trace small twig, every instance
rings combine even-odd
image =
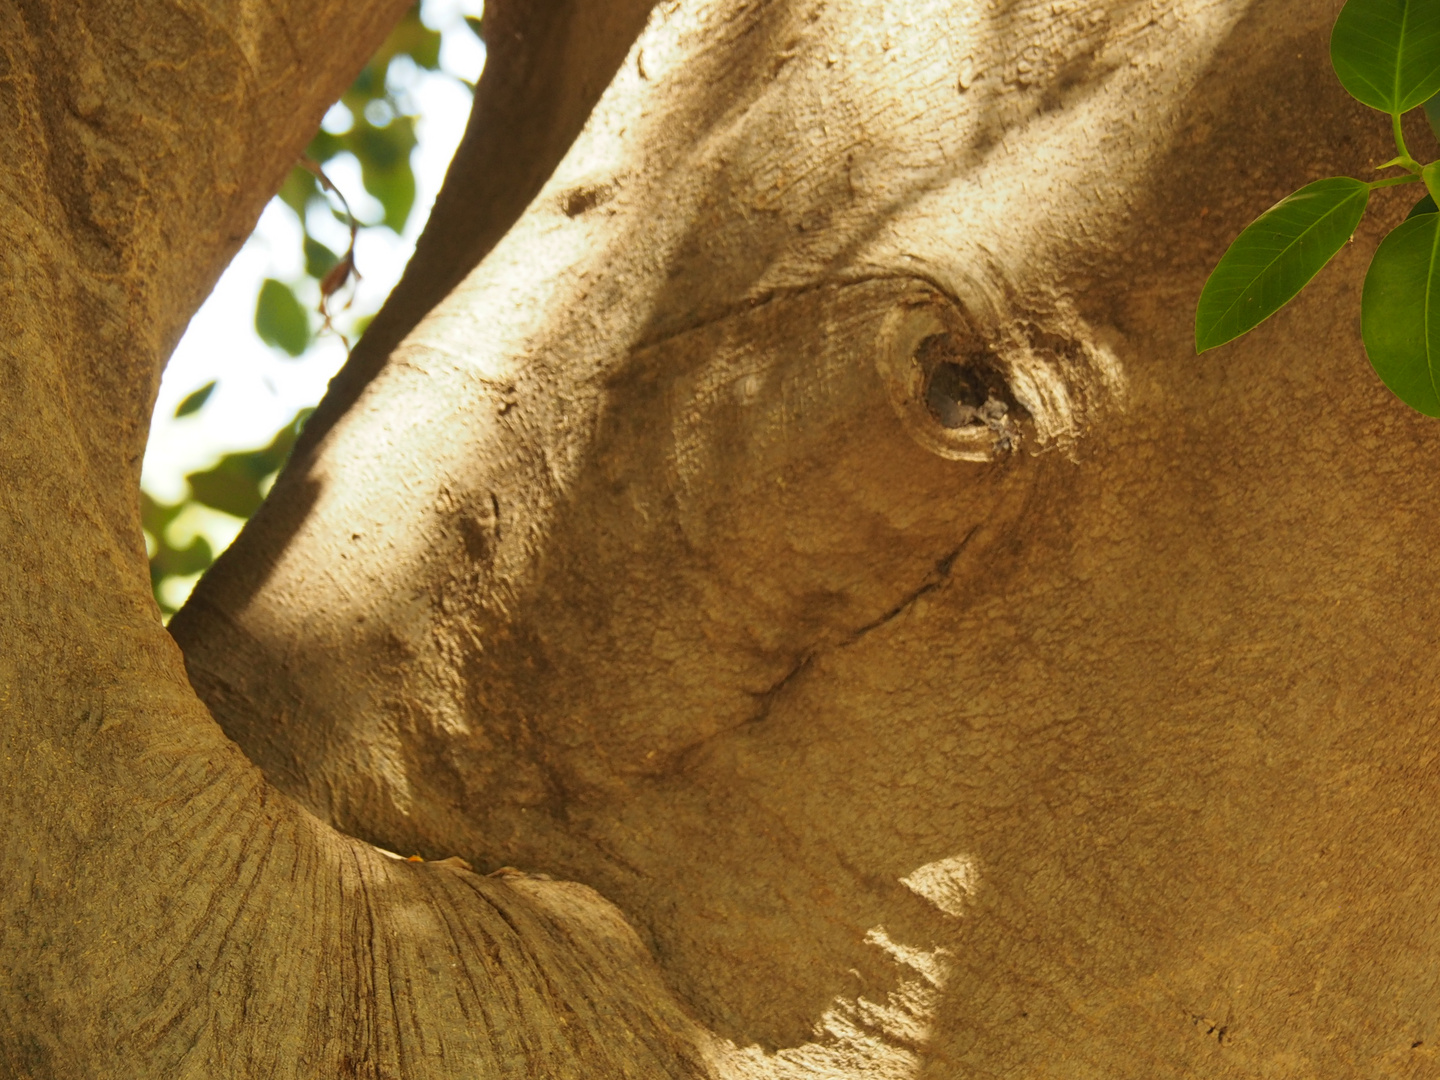
[[[319,164],[307,155],[302,154],[298,163],[317,178],[324,191],[334,194],[341,202],[348,224],[350,235],[349,245],[345,253],[320,282],[321,295],[318,310],[324,320],[324,329],[336,334],[349,352],[350,346],[348,339],[334,327],[329,306],[330,298],[347,284],[353,276],[356,282],[362,279],[355,261],[355,246],[359,225],[343,193],[332,183]],[[341,309],[348,310],[353,300],[353,293]]]

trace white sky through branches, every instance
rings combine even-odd
[[[270,276],[290,283],[303,275],[302,230],[294,213],[277,198],[268,205],[255,229],[193,319],[167,366],[158,396],[142,474],[142,487],[160,502],[177,503],[188,496],[185,474],[211,466],[223,453],[263,446],[299,409],[316,404],[346,355],[339,337],[323,333],[301,357],[293,358],[264,344],[254,331],[255,304],[261,281]],[[398,80],[417,117],[412,166],[416,181],[416,200],[403,237],[383,228],[363,229],[356,244],[357,264],[362,277],[356,289],[352,313],[374,313],[397,282],[422,229],[468,118],[471,94],[458,80],[477,81],[484,63],[484,46],[464,22],[464,15],[480,16],[483,0],[423,0],[422,21],[442,33],[441,74],[417,69],[405,59],[392,63],[391,86]],[[170,527],[179,543],[198,532],[218,551],[234,538],[241,521],[194,504]],[[349,200],[359,220],[372,222],[381,216],[378,205],[362,188],[359,163],[347,152],[327,162],[326,173]],[[177,420],[173,412],[184,397],[213,380],[219,383],[201,411]],[[349,234],[339,222],[332,220],[334,236],[322,233],[326,223],[312,219],[312,232],[336,251],[343,251]],[[297,288],[301,302],[313,309],[318,301],[318,287],[313,296]],[[174,581],[187,594],[193,580]]]

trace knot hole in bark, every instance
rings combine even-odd
[[[888,321],[878,366],[886,383],[894,409],[914,439],[937,454],[955,460],[992,461],[1014,450],[1020,439],[1020,422],[1029,416],[1012,393],[1002,362],[980,337],[952,311],[931,303],[902,308]]]
[[[1013,440],[1009,417],[1018,407],[1003,376],[986,357],[965,356],[954,334],[945,333],[930,336],[922,340],[915,359],[927,376],[926,404],[931,414],[942,427],[952,430],[968,428],[989,429],[1008,443]]]

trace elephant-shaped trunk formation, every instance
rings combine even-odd
[[[1297,736],[1298,697],[1234,704],[1236,694],[1304,682],[1284,644],[1246,622],[1278,579],[1197,485],[1263,492],[1239,461],[1275,408],[1209,388],[1233,362],[1187,360],[1187,300],[1224,230],[1186,251],[1179,226],[1231,205],[1196,170],[1222,137],[1247,148],[1235,161],[1275,157],[1274,120],[1244,119],[1233,81],[1280,83],[1321,62],[1325,18],[1310,13],[1273,41],[1274,6],[1239,3],[799,4],[659,7],[568,155],[509,235],[397,349],[359,399],[281,478],[278,498],[174,622],[194,679],[224,727],[281,788],[342,829],[387,845],[542,871],[591,884],[632,918],[686,1007],[763,1072],[805,1048],[833,1063],[879,1037],[863,1070],[918,1069],[921,1058],[1045,1074],[1062,1043],[1098,1060],[1170,1024],[1174,1045],[1144,1060],[1194,1063],[1191,1015],[1226,1015],[1227,1052],[1252,1030],[1255,1054],[1323,1021],[1278,1008],[1245,1020],[1232,973],[1287,985],[1317,964],[1296,920],[1266,931],[1245,911],[1246,881],[1307,768],[1274,772],[1272,740]],[[836,1005],[904,993],[900,948],[944,958],[948,997],[931,970],[925,1040],[896,1023],[845,1028]],[[953,918],[898,883],[919,865],[955,856],[987,868],[967,918]],[[1263,864],[1297,884],[1317,871],[1304,842]],[[1324,152],[1293,124],[1285,162]],[[1302,116],[1311,98],[1293,90],[1272,103]],[[1202,680],[1195,672],[1230,663],[1248,673]],[[1370,385],[1354,397],[1388,408]]]
[[[218,1070],[246,1015],[270,1016],[276,1037],[244,1067],[351,1073],[767,1077],[1396,1075],[1424,1069],[1436,1032],[1435,655],[1433,515],[1436,439],[1368,373],[1351,318],[1370,225],[1293,308],[1225,351],[1193,358],[1192,302],[1223,245],[1254,212],[1312,175],[1359,171],[1387,155],[1324,69],[1330,7],[1291,0],[668,0],[655,8],[617,69],[619,14],[588,75],[544,92],[559,116],[599,100],[546,183],[557,140],[530,139],[516,164],[491,153],[503,105],[478,118],[408,278],[252,522],[171,624],[194,690],[263,779],[206,722],[155,626],[112,657],[115,672],[168,671],[168,690],[67,710],[66,756],[42,739],[26,768],[79,768],[94,741],[139,739],[104,781],[154,798],[147,844],[186,806],[180,856],[117,863],[127,897],[196,880],[125,910],[196,930],[153,946],[172,989],[215,967],[235,993],[203,1008],[140,991],[145,1037]],[[583,54],[554,0],[534,37]],[[177,719],[160,751],[138,733],[147,708]],[[498,60],[522,8],[486,14]],[[1407,209],[1377,192],[1376,230]],[[542,84],[509,66],[513,102]],[[377,848],[473,865],[387,859]]]

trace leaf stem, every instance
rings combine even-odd
[[[1401,113],[1391,113],[1393,134],[1399,157],[1394,163],[1415,174],[1420,172],[1422,166],[1409,153],[1405,143],[1401,120]]]
[[[1368,183],[1371,190],[1391,186],[1421,182],[1422,178],[1416,174],[1407,174],[1407,175],[1392,177]]]

